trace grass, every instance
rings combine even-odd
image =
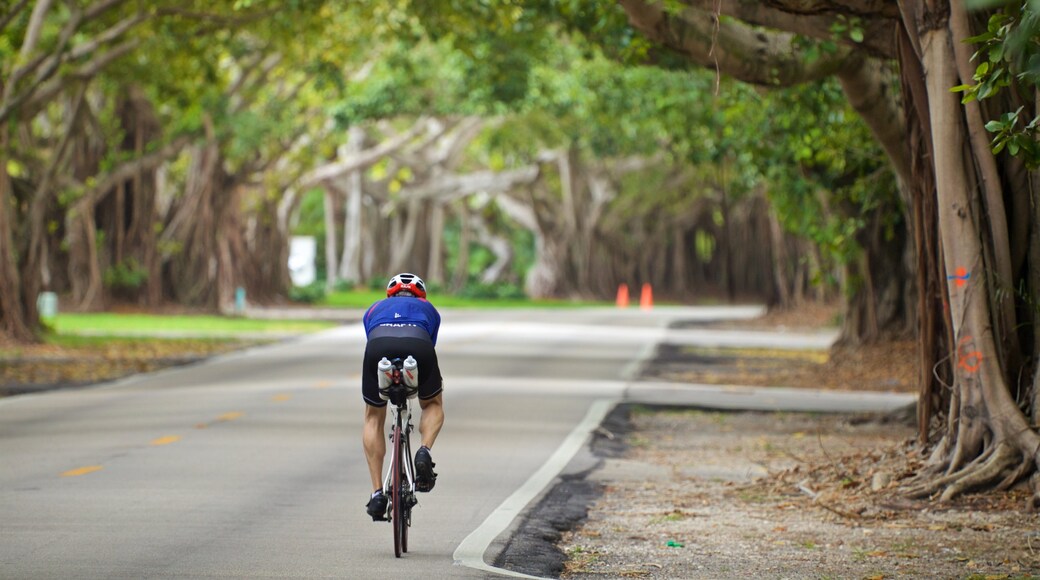
[[[48,344],[85,347],[92,344],[101,345],[105,339],[116,337],[174,337],[183,336],[225,338],[239,335],[288,334],[313,332],[337,326],[334,322],[310,320],[264,320],[213,315],[163,315],[140,313],[61,313],[46,322],[52,331],[45,337]],[[500,308],[605,306],[608,302],[582,302],[559,300],[546,300],[471,298],[437,294],[433,297],[435,306],[457,308]],[[322,306],[348,308],[365,308],[385,297],[384,289],[358,289],[330,293],[318,304]],[[106,337],[92,342],[75,341],[70,338],[80,336]]]
[[[431,293],[430,300],[436,307],[459,308],[514,308],[545,307],[552,308],[613,305],[613,302],[601,301],[538,300],[532,299],[508,298],[474,298],[448,295],[450,294]],[[322,306],[352,308],[367,308],[375,302],[386,297],[384,289],[368,289],[360,288],[348,291],[338,291],[327,294],[318,304]]]
[[[275,334],[312,332],[333,327],[335,323],[324,321],[276,320],[260,320],[203,315],[167,315],[100,313],[62,313],[51,320],[50,325],[57,336],[78,335],[131,336],[169,333],[208,336],[267,333]]]

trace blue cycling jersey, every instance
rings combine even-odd
[[[367,336],[375,327],[400,325],[405,326],[417,326],[426,330],[435,346],[440,323],[440,315],[434,306],[426,300],[419,297],[399,296],[381,300],[373,304],[364,315],[364,324]]]

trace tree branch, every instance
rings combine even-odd
[[[755,29],[745,23],[728,20],[717,24],[714,14],[694,8],[688,8],[678,15],[667,12],[660,4],[647,0],[618,0],[628,15],[631,24],[652,39],[684,54],[692,62],[721,72],[748,83],[767,86],[790,86],[831,76],[854,59],[862,58],[847,47],[839,46],[835,53],[822,55],[811,63],[805,61],[793,43],[794,35],[786,32],[771,32]]]
[[[375,147],[363,151],[358,155],[345,158],[333,163],[318,167],[301,177],[298,187],[301,191],[322,182],[337,179],[348,173],[368,166],[402,146],[414,138],[422,131],[428,127],[425,119],[421,119],[415,123],[408,130],[380,143]]]
[[[897,56],[896,29],[899,23],[898,10],[874,11],[853,10],[852,7],[832,6],[830,10],[819,10],[809,11],[799,10],[800,6],[787,6],[785,2],[763,2],[759,0],[721,0],[719,6],[721,14],[733,17],[750,24],[793,33],[817,39],[834,41],[856,48],[863,48],[875,55],[893,59]],[[862,29],[864,39],[859,43],[853,41],[849,34],[837,35],[833,27],[844,18],[847,27],[851,25],[850,18],[857,18]],[[718,0],[684,0],[684,4],[704,12],[713,13]]]
[[[25,102],[38,102],[38,92],[44,84],[58,72],[62,63],[70,59],[75,49],[66,53],[66,47],[82,24],[99,16],[125,0],[105,0],[89,7],[83,12],[75,11],[62,29],[55,48],[48,54],[43,54],[25,65],[13,71],[5,85],[3,98],[0,102],[0,122],[4,121]],[[19,94],[15,95],[15,88],[19,81],[34,70],[36,71],[33,83]],[[57,84],[52,81],[47,87],[51,97],[63,85],[59,78]],[[23,42],[23,52],[29,44]],[[112,40],[118,38],[118,34],[111,36]],[[42,2],[36,6],[38,8],[46,2]],[[122,23],[113,28],[121,28]],[[113,29],[109,29],[103,36]],[[125,33],[125,29],[119,33]],[[83,56],[88,52],[82,52]]]
[[[499,172],[493,171],[479,171],[467,174],[443,174],[415,186],[403,188],[399,193],[401,199],[411,199],[455,197],[461,197],[479,192],[492,193],[500,193],[515,188],[516,186],[533,183],[538,177],[540,173],[539,166],[532,165],[517,169]]]
[[[98,203],[121,182],[131,179],[140,172],[151,170],[175,156],[192,141],[192,136],[183,135],[166,144],[153,152],[123,163],[108,173],[97,178],[95,186],[89,189],[81,199],[88,200],[91,205]]]
[[[95,51],[102,45],[112,42],[124,34],[136,25],[149,19],[152,15],[144,11],[140,11],[136,15],[128,17],[101,33],[91,40],[73,47],[69,54],[70,59],[75,60],[82,58]]]
[[[10,23],[25,7],[28,3],[28,0],[19,0],[16,4],[7,11],[0,19],[0,31],[3,31]]]
[[[68,77],[61,77],[55,78],[41,86],[25,104],[27,118],[32,116],[37,109],[54,97],[69,84],[69,78],[84,81],[94,78],[102,69],[113,61],[123,56],[137,47],[141,43],[136,38],[115,47],[109,51],[96,57],[76,70]],[[10,113],[8,109],[0,110],[0,120],[4,119]]]
[[[40,37],[46,15],[50,8],[53,0],[39,0],[33,9],[24,39],[19,54],[19,60],[26,60],[35,49]]]

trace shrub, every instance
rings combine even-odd
[[[311,304],[316,303],[323,299],[326,295],[325,288],[325,283],[321,281],[317,281],[305,286],[293,286],[289,292],[289,297],[291,301],[295,302]]]

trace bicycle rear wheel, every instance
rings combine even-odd
[[[408,455],[408,444],[403,440],[401,447],[401,462],[398,463],[399,471],[397,476],[401,483],[401,499],[402,503],[401,518],[401,542],[402,552],[408,552],[408,533],[411,521],[411,504],[409,494],[406,494],[403,487],[407,483],[406,468],[406,464],[409,460]]]
[[[391,495],[391,516],[394,539],[395,556],[399,558],[406,549],[406,533],[407,525],[405,521],[406,510],[403,504],[405,495],[402,493],[403,449],[402,433],[400,427],[395,425],[393,431],[393,449],[391,457],[392,488]]]

